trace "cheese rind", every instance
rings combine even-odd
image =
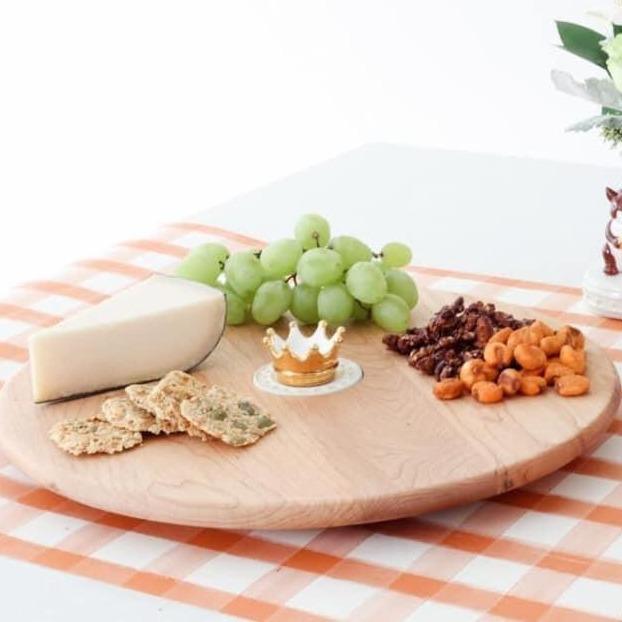
[[[226,317],[226,303],[224,294],[219,290],[202,284],[171,276],[155,275],[94,306],[74,315],[52,327],[41,330],[30,337],[29,344],[33,397],[36,402],[49,401],[160,378],[172,369],[187,370],[197,365],[207,357],[219,342],[225,327]]]

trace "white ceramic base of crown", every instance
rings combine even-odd
[[[606,317],[622,319],[622,274],[612,276],[606,275],[603,271],[602,264],[599,263],[592,266],[585,272],[583,283],[583,291],[584,301],[589,308],[597,314]]]
[[[334,380],[326,384],[317,386],[307,387],[296,387],[283,385],[278,381],[274,370],[272,364],[267,364],[259,368],[255,373],[253,380],[256,387],[269,393],[285,396],[296,396],[307,397],[328,394],[344,390],[353,386],[359,382],[363,377],[363,371],[359,365],[353,361],[343,358],[339,358],[339,363]]]

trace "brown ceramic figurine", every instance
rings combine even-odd
[[[606,190],[606,195],[611,205],[610,212],[610,219],[607,224],[605,234],[606,242],[602,252],[604,261],[604,273],[611,276],[619,275],[619,270],[616,259],[616,254],[620,255],[621,242],[620,237],[614,234],[612,229],[616,224],[620,229],[620,225],[616,223],[618,215],[622,212],[622,193],[614,190],[608,187]]]
[[[605,242],[602,252],[604,266],[596,264],[589,268],[585,275],[583,284],[584,302],[592,310],[600,315],[622,319],[622,276],[620,272],[622,268],[622,190],[617,191],[608,187],[606,191],[606,196],[610,204],[610,216],[605,229]]]

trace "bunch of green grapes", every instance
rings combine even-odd
[[[408,246],[398,242],[387,243],[377,255],[363,242],[351,236],[330,237],[330,224],[318,214],[307,214],[298,219],[293,237],[274,241],[261,250],[230,253],[222,244],[208,243],[193,249],[177,268],[178,275],[223,289],[227,299],[227,322],[232,325],[242,324],[251,319],[262,325],[271,325],[288,311],[299,321],[306,324],[315,323],[322,319],[333,325],[370,319],[386,331],[402,332],[409,326],[411,309],[418,303],[418,291],[415,283],[408,273],[400,269],[411,261],[411,252]]]

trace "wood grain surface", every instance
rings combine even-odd
[[[197,373],[207,382],[220,383],[252,398],[271,412],[280,426],[256,445],[238,450],[217,442],[205,443],[180,435],[147,439],[143,446],[115,456],[72,457],[63,453],[47,438],[50,425],[63,418],[92,416],[110,393],[48,405],[33,405],[27,366],[8,382],[0,394],[0,445],[11,461],[43,486],[87,505],[142,518],[190,525],[232,528],[311,528],[370,522],[408,516],[490,496],[522,485],[558,469],[596,443],[620,404],[620,386],[616,370],[600,348],[588,343],[588,374],[593,384],[590,394],[576,398],[562,398],[550,390],[544,396],[516,398],[486,407],[469,398],[441,403],[432,396],[433,381],[408,366],[405,358],[384,350],[379,329],[369,326],[349,327],[341,353],[362,365],[365,378],[356,386],[331,395],[308,397],[284,397],[263,393],[253,386],[252,373],[268,359],[261,341],[263,329],[257,326],[229,327],[220,345]],[[433,310],[455,298],[450,294],[424,292],[412,319],[417,326],[425,322]],[[500,306],[521,316],[531,316],[530,311]]]

